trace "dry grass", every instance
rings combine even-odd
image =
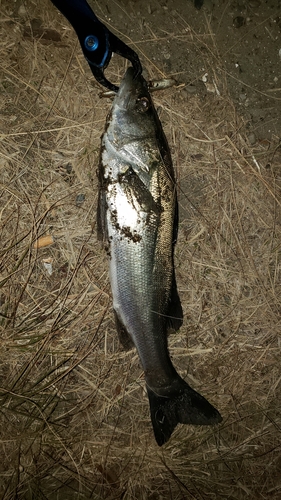
[[[209,94],[204,102],[176,87],[154,96],[170,143],[179,180],[180,224],[176,258],[178,285],[185,313],[185,321],[180,333],[170,338],[170,349],[175,365],[191,384],[215,404],[224,416],[224,422],[215,429],[179,426],[168,444],[160,450],[154,442],[142,373],[136,352],[121,352],[115,333],[107,271],[107,260],[96,239],[95,218],[97,199],[96,173],[100,137],[110,102],[98,98],[98,87],[89,76],[89,71],[69,29],[63,30],[61,43],[23,37],[24,18],[15,19],[7,1],[2,7],[1,59],[0,234],[0,371],[1,445],[0,494],[3,499],[171,499],[208,499],[281,498],[280,413],[280,149],[278,141],[248,147],[243,121],[236,114],[226,91],[222,73],[215,75],[222,95]],[[45,0],[39,7],[30,1],[26,16],[43,17],[45,25],[61,32],[61,19]],[[35,249],[34,242],[47,233],[54,237],[54,245]],[[113,61],[110,69],[112,78],[121,78],[125,63]],[[147,62],[150,77],[156,76],[154,66]],[[52,263],[52,274],[48,275],[44,260]]]

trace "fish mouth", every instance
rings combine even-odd
[[[120,108],[124,109],[128,109],[133,101],[134,102],[141,97],[149,96],[148,85],[142,74],[136,75],[135,71],[133,67],[129,67],[126,71],[125,75],[121,81],[118,92],[115,97],[115,102]]]

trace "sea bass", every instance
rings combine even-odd
[[[182,308],[177,290],[174,267],[174,246],[177,238],[178,210],[174,173],[168,144],[148,90],[147,83],[141,75],[135,78],[133,68],[129,68],[124,76],[108,117],[102,140],[99,169],[98,234],[108,253],[110,265],[110,277],[117,330],[122,344],[127,348],[134,345],[137,349],[144,372],[150,406],[151,419],[156,440],[159,446],[167,442],[178,423],[204,425],[216,424],[222,420],[218,411],[203,397],[195,391],[179,376],[170,359],[167,342],[168,329],[178,330],[182,323]]]

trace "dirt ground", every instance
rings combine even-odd
[[[185,83],[187,92],[194,92],[204,100],[208,91],[202,80],[204,75],[211,87],[215,83],[215,92],[223,92],[221,74],[225,75],[227,88],[239,113],[243,114],[247,121],[250,142],[267,139],[274,135],[280,136],[281,125],[280,110],[281,98],[280,81],[281,47],[280,43],[281,21],[281,0],[205,0],[201,11],[195,10],[191,0],[168,0],[144,1],[140,0],[130,1],[122,0],[118,3],[96,2],[96,12],[129,37],[136,43],[136,48],[146,51],[149,44],[146,40],[152,35],[153,42],[150,57],[158,69],[166,75],[175,76],[179,83]],[[145,56],[142,60],[145,67]]]
[[[119,36],[139,53],[147,79],[173,77],[177,83],[173,87],[152,94],[171,150],[177,181],[180,209],[179,231],[175,254],[175,267],[180,298],[184,312],[184,323],[178,334],[169,336],[169,347],[173,363],[183,378],[217,407],[224,419],[219,426],[208,428],[179,425],[166,445],[160,449],[154,441],[143,374],[136,351],[123,352],[116,336],[108,274],[108,260],[96,237],[97,181],[100,141],[111,100],[98,97],[102,89],[93,78],[70,26],[49,0],[0,0],[1,59],[0,70],[0,499],[101,500],[243,500],[280,500],[281,454],[280,440],[281,418],[281,339],[281,248],[280,47],[280,0],[206,1],[199,12],[190,0],[116,1],[97,0],[90,2],[96,14]],[[128,63],[115,55],[105,73],[111,81],[119,83]]]

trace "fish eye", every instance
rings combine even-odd
[[[143,97],[138,98],[136,102],[136,107],[137,111],[141,113],[145,113],[151,106],[150,101],[148,98],[143,96]]]

